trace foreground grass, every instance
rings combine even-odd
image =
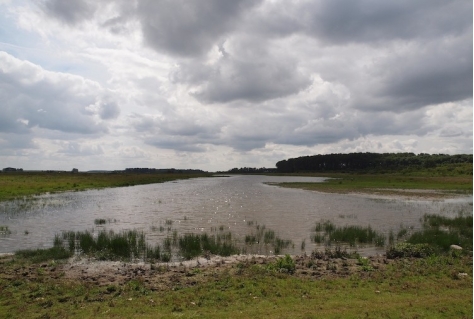
[[[113,284],[102,286],[64,278],[64,274],[51,275],[52,269],[61,268],[57,262],[50,261],[46,264],[36,265],[19,257],[0,260],[0,317],[5,318],[169,318],[173,317],[230,318],[388,318],[472,318],[472,257],[433,256],[425,259],[398,259],[384,268],[358,272],[347,277],[314,277],[279,272],[267,265],[248,263],[222,268],[191,268],[184,277],[186,281],[175,280],[167,288],[149,286],[146,277],[138,277],[123,284]],[[166,271],[157,276],[166,276]]]
[[[158,183],[182,179],[186,179],[198,177],[209,176],[208,174],[149,174],[127,173],[81,173],[77,174],[69,173],[37,173],[20,172],[16,173],[0,173],[0,201],[10,200],[25,196],[66,191],[79,191],[89,189],[97,189],[111,187],[119,187],[145,184]]]
[[[472,194],[472,175],[458,176],[424,176],[393,174],[324,174],[328,179],[322,183],[279,183],[278,185],[283,187],[304,189],[332,193],[349,193],[353,192],[362,193],[374,193],[390,195],[394,195],[407,194],[405,190],[414,190],[410,195],[421,196],[426,196],[425,190],[430,190],[440,192],[447,194]],[[320,173],[313,176],[322,176]],[[305,176],[312,176],[307,174]]]

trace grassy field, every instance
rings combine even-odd
[[[296,188],[333,193],[348,193],[352,192],[363,193],[394,194],[406,194],[409,189],[412,195],[426,196],[427,191],[437,192],[440,196],[444,194],[448,195],[453,194],[472,194],[472,175],[456,176],[424,176],[393,174],[327,174],[306,174],[303,176],[318,176],[329,177],[324,183],[279,183],[278,185],[283,187]]]
[[[89,189],[97,189],[111,187],[118,187],[138,185],[143,184],[160,183],[174,180],[208,176],[208,174],[150,174],[128,173],[62,173],[43,173],[14,172],[10,173],[0,173],[0,201],[10,200],[20,197],[41,194],[49,192],[78,191]]]
[[[139,275],[122,283],[101,284],[85,280],[86,274],[79,278],[71,279],[66,277],[61,262],[54,261],[35,265],[20,257],[0,259],[0,318],[129,318],[289,318],[472,318],[472,257],[434,256],[422,259],[397,259],[380,268],[365,268],[360,264],[357,271],[347,275],[320,275],[310,269],[293,274],[280,272],[275,266],[276,262],[259,263],[249,262],[217,267],[192,267],[175,270],[164,266],[148,277]],[[165,284],[157,285],[150,284],[150,278],[165,277],[170,278]],[[328,263],[321,258],[321,263]]]

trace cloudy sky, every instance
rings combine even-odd
[[[243,167],[273,167],[278,160],[316,154],[360,152],[473,153],[473,0],[300,0],[294,1],[258,0],[0,0],[0,165],[33,169],[123,169],[127,167],[194,168],[212,171]]]

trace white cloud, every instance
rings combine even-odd
[[[272,166],[281,159],[319,153],[362,151],[391,152],[405,151],[420,152],[472,153],[472,2],[406,1],[393,2],[336,0],[332,2],[313,0],[291,2],[265,1],[226,1],[208,0],[195,4],[183,1],[119,0],[92,1],[88,0],[43,0],[39,2],[27,1],[0,1],[0,20],[7,36],[0,46],[0,159],[7,165],[33,163],[46,169],[78,167],[84,169],[138,167],[193,167],[211,170],[221,170],[242,166]]]

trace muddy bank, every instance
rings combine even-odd
[[[192,286],[204,281],[219,277],[224,272],[236,275],[245,269],[253,267],[264,269],[281,257],[275,256],[249,255],[234,255],[236,256],[224,257],[214,256],[209,259],[201,258],[179,263],[127,263],[116,261],[99,261],[84,257],[74,257],[65,262],[54,262],[31,265],[10,269],[8,266],[0,276],[6,279],[14,280],[19,278],[37,280],[44,276],[55,279],[79,281],[86,285],[108,286],[113,285],[122,285],[132,280],[138,280],[151,290],[165,290],[180,287]],[[340,258],[331,257],[323,253],[309,255],[297,256],[293,257],[296,267],[293,276],[304,277],[319,279],[351,276],[356,273],[367,273],[384,268],[393,261],[383,256],[375,256],[363,259],[363,266],[360,259],[344,257]],[[0,259],[1,264],[8,263],[14,256],[5,256]]]

